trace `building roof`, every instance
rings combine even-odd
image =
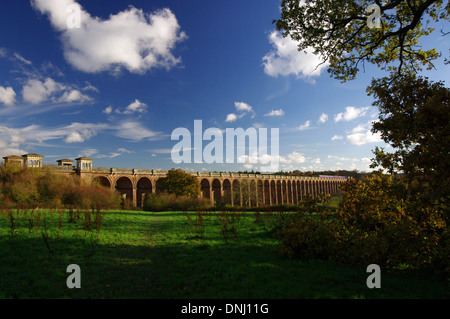
[[[88,160],[93,161],[93,159],[86,157],[78,157],[80,158],[76,158],[76,160]]]
[[[35,153],[30,153],[28,154],[22,155],[22,157],[42,157],[42,158],[45,156]]]
[[[75,160],[67,159],[59,159],[61,160],[57,160],[57,162],[69,162],[73,163],[74,161]]]
[[[2,158],[4,159],[22,159],[22,157],[17,155],[9,155],[11,156],[6,156]]]

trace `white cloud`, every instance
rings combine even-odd
[[[361,145],[369,143],[374,143],[381,142],[381,134],[374,134],[370,131],[368,131],[364,133],[358,133],[347,135],[347,140],[352,144],[357,145]]]
[[[131,6],[127,9],[116,14],[110,14],[108,21],[92,16],[81,8],[80,28],[68,28],[67,21],[72,13],[66,11],[69,6],[76,4],[74,0],[32,0],[33,7],[43,14],[47,14],[53,27],[61,33],[65,59],[78,70],[89,73],[94,73],[104,71],[117,71],[124,68],[132,72],[141,73],[156,67],[168,69],[175,66],[181,62],[181,58],[176,58],[171,52],[177,43],[187,38],[185,33],[180,31],[180,27],[174,14],[168,9],[163,9],[150,14]]]
[[[136,112],[141,113],[142,113],[146,110],[147,106],[146,104],[141,102],[137,99],[135,99],[135,101],[130,104],[126,107],[124,111],[119,110],[121,109],[116,109],[116,111],[115,112],[119,114],[131,114]],[[107,113],[108,114],[112,112]]]
[[[85,149],[81,151],[82,152],[77,155],[79,156],[84,156],[89,157],[93,155],[98,153],[98,150],[93,148],[87,148],[89,149]]]
[[[298,52],[298,43],[294,41],[289,37],[283,37],[281,33],[274,30],[269,36],[270,43],[273,45],[274,49],[263,57],[264,70],[266,74],[273,77],[277,77],[278,75],[287,76],[292,74],[299,78],[311,78],[319,76],[323,70],[328,66],[328,63],[322,63],[323,59],[313,53],[312,49],[307,49],[306,52]]]
[[[360,124],[351,130],[351,133],[357,133],[366,132],[367,130],[371,130],[373,123],[380,121],[377,119],[375,120],[371,120],[365,123],[361,124]]]
[[[235,107],[237,111],[246,112],[253,112],[253,108],[251,106],[244,102],[235,102]]]
[[[361,145],[369,143],[375,143],[382,142],[381,137],[381,133],[372,134],[371,129],[374,123],[380,120],[376,119],[375,120],[371,120],[365,123],[358,125],[351,130],[347,136],[347,140],[352,144],[357,145]]]
[[[64,88],[59,85],[51,78],[47,78],[44,82],[36,79],[29,79],[26,84],[23,88],[22,93],[24,101],[33,104],[38,104],[45,101],[49,99],[49,98],[55,91],[59,91]]]
[[[67,143],[80,143],[84,142],[84,139],[79,132],[72,132],[71,131],[64,141]]]
[[[9,143],[5,141],[1,140],[0,141],[0,159],[1,161],[3,157],[13,155],[20,155],[28,153],[24,150],[17,147],[19,146],[15,143]]]
[[[130,151],[124,148],[119,148],[118,147],[117,152],[112,152],[107,155],[101,154],[96,155],[95,157],[98,158],[114,158],[122,155],[126,153],[128,154],[135,153],[132,151]],[[97,150],[93,149],[94,152],[95,150],[95,154],[98,153]]]
[[[14,105],[15,101],[16,94],[12,87],[4,87],[0,86],[0,102],[8,106],[10,106]]]
[[[73,123],[66,126],[55,128],[44,128],[38,125],[32,125],[19,129],[0,126],[0,134],[9,137],[10,142],[24,144],[32,142],[37,142],[42,143],[49,140],[62,139],[67,143],[81,143],[89,139],[98,134],[98,132],[111,128],[108,124],[80,123]]]
[[[283,164],[299,164],[304,163],[307,161],[306,157],[302,154],[295,151],[285,156],[280,156],[280,163]]]
[[[307,129],[310,128],[311,123],[309,120],[307,121],[303,124],[298,127],[298,130],[302,131]]]
[[[231,113],[229,114],[228,114],[226,118],[226,122],[233,122],[237,120],[238,118],[236,114],[232,113]]]
[[[253,123],[252,126],[253,127],[257,129],[262,128],[263,128],[266,126],[262,123]]]
[[[285,112],[281,109],[277,110],[273,110],[270,112],[264,115],[265,116],[284,116],[285,114]]]
[[[250,156],[246,155],[240,156],[238,160],[239,163],[243,163],[243,168],[247,169],[264,170],[268,168],[260,166],[261,163],[263,165],[269,163],[274,166],[269,167],[269,171],[277,171],[281,170],[286,171],[298,170],[298,169],[306,171],[307,170],[317,170],[324,169],[320,158],[316,158],[308,157],[304,154],[294,151],[288,154],[278,156],[266,154],[262,156],[258,156],[257,153]],[[275,165],[272,163],[279,163],[279,165]]]
[[[116,136],[126,139],[136,141],[140,141],[146,139],[148,140],[153,139],[159,136],[159,133],[150,130],[146,128],[140,123],[136,121],[131,120],[129,121],[122,121],[115,127],[116,131]]]
[[[134,102],[127,106],[124,113],[128,114],[132,113],[137,112],[141,113],[144,112],[147,106],[146,104],[141,102],[137,99]]]
[[[79,90],[75,89],[72,90],[68,91],[67,91],[60,97],[59,101],[62,102],[72,103],[73,102],[85,102],[90,101],[93,99],[92,98],[86,95],[82,94]]]
[[[80,102],[87,102],[92,100],[92,98],[84,94],[79,90],[71,86],[65,85],[57,82],[51,78],[47,77],[45,80],[33,79],[28,79],[22,90],[23,101],[36,105],[47,101],[67,103]]]
[[[319,118],[319,122],[318,120],[319,123],[324,123],[328,121],[328,114],[324,113],[322,113]]]
[[[110,106],[106,107],[103,111],[103,113],[108,114],[112,113],[113,109],[112,106]]]
[[[70,131],[67,135],[66,139],[64,141],[67,143],[81,143],[89,139],[98,134],[98,132],[109,128],[108,124],[96,124],[86,123],[88,124],[80,123],[72,123],[71,125],[64,127],[63,130]]]
[[[132,151],[131,151],[124,148],[118,148],[117,151],[121,153],[124,153],[131,154],[136,152]]]
[[[7,56],[7,49],[0,47],[0,58],[3,58]]]
[[[354,133],[347,135],[347,140],[352,144],[357,145],[361,145],[369,143],[375,143],[382,142],[381,137],[381,133],[377,133],[375,134],[370,131],[372,130],[367,130],[366,132],[360,133]]]
[[[18,53],[14,53],[15,60],[16,59],[20,61],[25,64],[30,65],[32,64],[32,62],[26,59],[19,54]]]
[[[343,112],[339,113],[334,116],[334,120],[336,123],[342,121],[350,121],[360,117],[365,116],[370,108],[368,105],[368,107],[364,107],[358,108],[351,106],[347,107],[346,106],[345,112]]]
[[[252,118],[254,117],[255,113],[252,107],[246,103],[244,102],[234,102],[235,108],[240,114],[231,113],[227,115],[225,122],[233,122],[245,116],[246,114],[251,113],[252,113]]]
[[[344,137],[340,135],[334,135],[331,139],[332,141],[339,140],[343,140]]]

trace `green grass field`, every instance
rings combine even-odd
[[[170,212],[156,213],[137,211],[107,211],[103,219],[100,232],[84,230],[82,218],[70,223],[67,212],[40,211],[39,229],[36,224],[36,215],[31,219],[35,225],[30,224],[30,212],[14,213],[14,227],[5,211],[0,219],[0,298],[201,298],[214,299],[281,298],[285,299],[300,298],[449,298],[448,283],[438,275],[410,270],[396,271],[381,271],[381,289],[369,289],[366,285],[366,267],[350,267],[322,261],[289,259],[277,254],[278,243],[272,236],[273,222],[278,215],[258,216],[254,213],[225,214],[219,213],[206,213],[203,217],[203,227],[197,227],[198,213]],[[69,289],[66,285],[67,274],[66,269],[69,264],[78,264],[81,269],[81,289]]]

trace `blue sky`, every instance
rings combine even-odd
[[[386,145],[370,133],[370,123],[378,117],[372,98],[367,96],[366,89],[372,77],[383,76],[380,71],[370,66],[353,81],[342,83],[329,77],[325,65],[316,70],[317,56],[297,52],[293,42],[280,36],[271,22],[280,16],[279,0],[212,1],[208,0],[114,1],[33,0],[29,1],[9,1],[0,12],[0,156],[35,152],[45,155],[44,163],[55,164],[58,159],[88,156],[94,159],[94,166],[161,169],[179,167],[186,170],[229,171],[259,169],[255,164],[188,163],[174,164],[169,153],[177,141],[171,140],[171,132],[181,126],[193,132],[195,120],[202,120],[203,128],[280,128],[280,170],[296,170],[356,169],[368,171],[373,148]],[[441,36],[438,30],[422,43],[426,48],[435,47],[444,54],[448,53],[449,39]],[[81,6],[81,28],[68,29],[67,20],[74,11],[66,11],[75,2]],[[436,70],[425,72],[432,80],[450,81],[448,67],[439,62]]]

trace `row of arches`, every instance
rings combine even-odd
[[[145,177],[140,178],[137,182],[135,188],[132,181],[129,177],[124,176],[117,178],[113,185],[110,179],[104,176],[99,176],[94,178],[94,182],[95,181],[104,187],[116,189],[121,195],[123,199],[131,202],[135,206],[142,207],[145,196],[147,194],[155,193],[156,191],[161,189],[157,183],[153,186],[152,182],[149,178]]]
[[[273,180],[235,179],[231,181],[227,179],[221,181],[217,179],[210,180],[202,178],[201,183],[202,197],[210,199],[211,203],[216,205],[222,203],[228,204],[232,206],[245,206],[249,207],[275,205],[280,205],[289,203],[293,204],[297,204],[308,196],[315,198],[320,194],[336,194],[339,190],[340,181],[324,180]]]
[[[203,178],[200,180],[201,192],[201,197],[208,199],[214,206],[222,203],[234,206],[245,206],[249,207],[275,205],[280,205],[290,203],[297,204],[307,196],[309,195],[315,198],[320,194],[334,194],[338,192],[339,188],[340,180],[289,180],[259,179],[248,179],[244,178],[236,179],[213,179]],[[135,206],[142,207],[145,194],[160,193],[162,189],[158,182],[158,178],[141,177],[133,181],[130,177],[124,176],[118,177],[112,180],[106,176],[98,176],[93,179],[101,185],[108,188],[113,188],[120,192],[123,199],[131,202]]]

